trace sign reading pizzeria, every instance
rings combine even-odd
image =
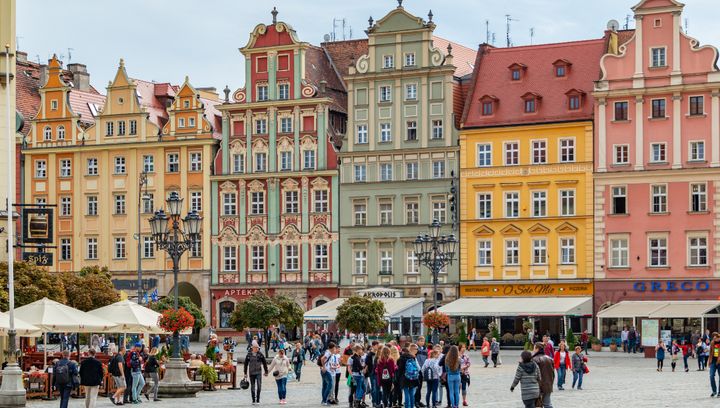
[[[461,297],[511,297],[515,296],[522,297],[530,297],[534,296],[543,297],[576,296],[593,296],[593,284],[581,282],[579,283],[539,283],[517,284],[499,284],[473,285],[461,286]]]

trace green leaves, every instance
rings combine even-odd
[[[257,291],[253,295],[246,299],[239,302],[231,317],[230,322],[231,326],[237,330],[241,331],[247,328],[266,328],[270,326],[283,324],[287,327],[296,327],[302,325],[303,321],[303,310],[294,299],[284,295],[279,295],[271,297],[264,291]]]
[[[364,333],[366,334],[378,332],[388,325],[384,319],[385,311],[384,305],[381,300],[376,300],[366,297],[354,296],[347,299],[337,310],[336,322],[341,329],[356,333]]]

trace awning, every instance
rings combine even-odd
[[[458,317],[494,316],[496,317],[511,316],[588,316],[592,314],[592,297],[498,297],[476,298],[467,297],[458,299],[438,309],[449,316]]]
[[[383,303],[386,311],[385,318],[390,319],[401,317],[416,317],[421,318],[423,315],[423,306],[424,298],[376,298]],[[343,304],[346,298],[338,298],[315,308],[304,313],[304,321],[330,321],[335,320],[337,313],[337,308]]]
[[[709,314],[716,314],[715,309],[720,307],[720,301],[707,300],[709,301],[622,301],[603,310],[597,313],[597,318],[628,318],[637,317],[660,318],[699,318]]]

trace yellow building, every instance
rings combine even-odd
[[[461,204],[460,299],[445,310],[454,316],[470,318],[470,326],[483,332],[491,321],[499,325],[501,334],[520,335],[520,339],[505,335],[504,342],[522,342],[523,320],[531,320],[535,333],[549,332],[558,340],[571,326],[576,333],[586,327],[592,310],[593,240],[593,143],[592,101],[589,95],[594,79],[593,73],[603,47],[603,40],[500,49],[481,45],[460,134],[460,200]]]
[[[7,168],[15,168],[16,162],[8,163],[9,158],[7,138],[9,134],[15,134],[16,126],[16,106],[15,99],[16,95],[15,66],[16,56],[15,43],[16,39],[15,26],[15,20],[16,4],[15,0],[0,0],[0,48],[0,95],[0,261],[7,261],[8,235],[6,231],[7,225],[7,204],[8,192],[15,191],[15,187],[8,185]],[[9,64],[10,69],[9,73],[10,79],[6,84],[6,68]],[[10,46],[8,56],[5,49],[6,43]],[[8,122],[8,112],[10,113],[12,119]],[[7,58],[11,59],[8,64]]]
[[[52,271],[77,271],[86,266],[108,266],[116,287],[134,295],[137,289],[138,255],[141,259],[145,291],[157,289],[161,296],[170,293],[174,285],[170,260],[151,243],[149,219],[154,210],[165,206],[164,201],[171,191],[184,198],[185,211],[196,210],[203,216],[202,230],[210,231],[210,174],[216,148],[218,115],[213,106],[219,102],[216,94],[194,89],[187,80],[180,86],[129,79],[122,59],[114,79],[108,84],[106,98],[91,88],[85,91],[72,88],[63,80],[60,62],[54,58],[49,62],[47,80],[40,90],[41,103],[37,116],[32,120],[26,148],[22,152],[25,158],[25,196],[27,202],[56,205],[54,234],[55,256]],[[205,311],[209,311],[209,281],[210,271],[209,240],[203,240],[200,245],[187,253],[181,260],[180,295],[189,296]],[[142,172],[147,173],[147,183],[142,187],[140,181]],[[137,249],[138,221],[140,225],[140,255]]]

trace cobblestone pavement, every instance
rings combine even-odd
[[[720,405],[720,398],[710,398],[708,371],[698,372],[696,359],[689,359],[691,371],[686,373],[681,369],[671,372],[669,359],[665,361],[666,366],[662,374],[656,371],[655,360],[618,353],[590,353],[589,360],[590,373],[584,377],[583,391],[570,390],[571,378],[569,374],[565,391],[555,391],[552,398],[554,407],[613,408],[626,406],[630,408],[651,407],[715,407]],[[468,400],[471,407],[515,408],[521,407],[519,387],[513,394],[508,390],[515,372],[519,351],[502,351],[501,356],[504,364],[496,368],[483,368],[479,353],[471,353],[472,363],[471,376],[472,380]],[[166,400],[154,403],[143,400],[142,406],[160,408],[176,408],[180,404],[187,406],[220,407],[251,407],[249,390],[219,390],[214,392],[201,392],[196,399]],[[288,384],[288,407],[320,407],[320,381],[319,370],[314,363],[308,362],[303,371],[302,381]],[[261,401],[263,406],[277,406],[278,402],[275,383],[271,376],[264,378]],[[60,401],[29,400],[27,405],[34,408],[57,407]],[[84,408],[84,400],[72,399],[69,406],[73,408]],[[340,389],[340,401],[347,401],[347,387],[342,383]],[[106,408],[112,406],[108,399],[99,397],[98,407]],[[338,406],[347,408],[347,402]]]

